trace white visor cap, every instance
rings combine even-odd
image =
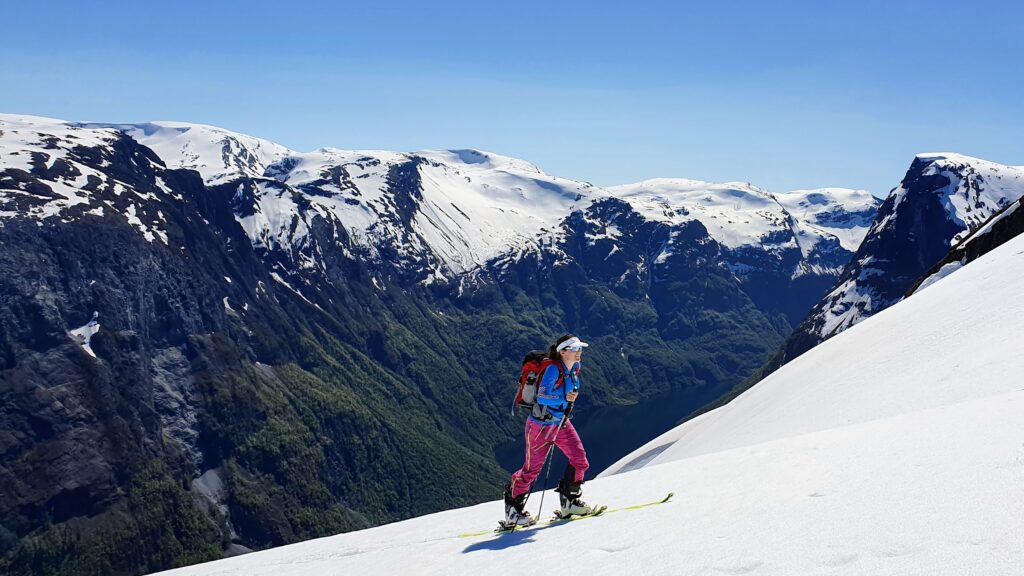
[[[576,347],[581,348],[590,346],[584,342],[583,342],[577,337],[573,337],[563,342],[556,347],[556,351],[559,352],[563,350],[563,349]]]

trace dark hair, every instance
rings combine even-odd
[[[562,343],[566,341],[575,337],[572,333],[566,333],[559,337],[549,348],[548,355],[550,359],[555,360],[559,360],[560,358],[559,352],[557,350],[557,346]]]

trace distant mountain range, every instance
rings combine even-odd
[[[426,283],[513,262],[565,239],[560,224],[574,211],[585,211],[597,202],[623,199],[647,221],[673,226],[697,220],[707,228],[710,236],[729,252],[729,266],[741,278],[767,267],[795,278],[806,276],[835,276],[860,243],[880,202],[867,192],[836,188],[772,194],[746,183],[714,184],[689,180],[661,179],[607,189],[547,175],[528,162],[477,150],[431,151],[408,153],[322,149],[309,153],[294,152],[274,143],[208,126],[166,122],[134,125],[76,124],[84,128],[113,128],[155,151],[168,167],[198,170],[208,187],[245,182],[246,188],[234,191],[233,205],[245,230],[256,245],[296,253],[314,250],[307,244],[310,221],[318,216],[352,235],[352,241],[370,250],[374,259],[394,258],[408,263],[409,273]],[[401,186],[403,173],[420,189],[407,201],[390,193]],[[296,193],[309,203],[291,201]],[[310,253],[306,267],[315,259]]]
[[[496,497],[509,467],[517,465],[522,420],[510,415],[511,379],[523,354],[570,330],[590,341],[577,422],[596,472],[743,381],[773,353],[844,270],[874,219],[880,202],[866,192],[838,189],[770,193],[749,184],[659,180],[606,189],[553,176],[524,161],[476,150],[405,152],[322,150],[306,153],[213,127],[165,122],[127,125],[88,124],[2,114],[0,133],[0,346],[4,358],[0,418],[0,477],[9,488],[0,494],[0,547],[9,573],[148,571],[399,519]]]

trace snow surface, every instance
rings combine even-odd
[[[915,290],[915,294],[933,285],[942,279],[962,268],[964,264],[962,261],[953,261],[944,265],[936,272],[924,280]]]
[[[841,188],[824,188],[811,190],[797,190],[772,195],[781,206],[783,206],[803,226],[837,238],[843,248],[851,252],[855,252],[863,240],[874,218],[874,211],[867,217],[853,217],[848,220],[836,217],[846,212],[862,212],[877,208],[880,204],[879,200],[867,191]]]
[[[623,459],[585,487],[587,500],[615,507],[652,501],[672,490],[677,496],[667,504],[500,536],[458,537],[462,533],[488,529],[501,516],[502,506],[496,501],[168,572],[177,575],[439,574],[461,576],[543,570],[563,574],[690,574],[825,575],[846,574],[1019,575],[1024,564],[1024,385],[1019,322],[1024,309],[1018,290],[1024,281],[1024,237],[1017,237],[921,292],[812,349],[728,404],[677,427]],[[545,498],[546,516],[557,499],[552,492]],[[535,512],[540,498],[535,494],[527,507]]]
[[[57,197],[32,207],[26,215],[13,212],[0,213],[2,217],[26,216],[43,219],[59,215],[70,207],[91,202],[92,193],[82,190],[91,175],[104,183],[109,183],[109,178],[102,173],[75,161],[71,153],[76,146],[95,147],[106,147],[118,137],[114,130],[93,130],[76,127],[59,120],[36,116],[0,114],[0,171],[11,169],[31,171],[34,163],[42,162],[48,170],[59,160],[66,161],[81,173],[73,177],[55,177],[44,182]],[[7,179],[0,179],[0,204],[6,199],[27,195],[26,191],[11,187]]]
[[[748,183],[735,182],[720,184],[684,179],[660,178],[609,188],[611,193],[629,202],[648,219],[675,224],[696,220],[701,222],[716,241],[732,249],[750,245],[763,245],[765,236],[786,228],[792,231],[803,254],[807,256],[817,242],[826,237],[835,237],[846,250],[855,251],[863,239],[871,222],[853,218],[852,225],[843,226],[827,217],[838,210],[855,212],[877,207],[880,202],[866,191],[837,188],[802,190],[773,194]]]
[[[79,344],[87,354],[95,358],[97,357],[91,346],[91,338],[100,330],[100,325],[98,322],[98,312],[95,311],[90,321],[86,324],[80,327],[70,330],[69,333],[73,340]]]
[[[217,184],[242,176],[260,177],[267,166],[292,152],[287,148],[269,141],[207,125],[165,121],[137,124],[117,124],[85,123],[77,125],[92,128],[113,128],[124,132],[140,143],[152,149],[170,167],[193,169],[200,173],[208,184]]]

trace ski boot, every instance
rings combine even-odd
[[[586,516],[594,513],[595,509],[582,500],[582,495],[581,482],[565,482],[563,481],[556,490],[559,494],[561,509],[555,513],[556,517],[561,518],[567,518],[573,516]]]
[[[506,486],[504,494],[505,512],[505,519],[499,523],[499,528],[503,530],[533,525],[536,521],[525,508],[525,504],[528,493],[521,494],[519,497],[513,498],[511,494],[511,484]]]

